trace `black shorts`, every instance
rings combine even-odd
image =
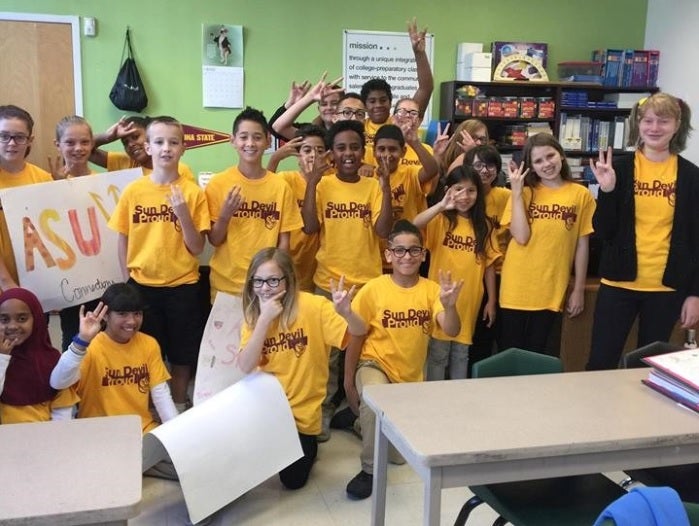
[[[160,345],[163,355],[171,365],[196,365],[202,334],[202,330],[199,294],[199,283],[180,285],[172,287],[157,287],[142,285],[131,279],[128,282],[137,287],[143,295],[148,307],[144,312],[142,331],[156,339]]]

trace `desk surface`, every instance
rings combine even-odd
[[[369,406],[383,414],[383,424],[393,443],[397,437],[427,467],[550,457],[661,446],[699,444],[699,415],[678,405],[671,400],[641,384],[640,380],[648,375],[648,369],[572,373],[405,384],[373,385],[365,389],[364,396]]]
[[[123,521],[138,514],[141,497],[141,444],[142,438],[140,417],[135,416],[80,419],[68,421],[9,425],[0,425],[0,478],[3,482],[0,492],[0,524],[15,525],[23,524],[55,526]]]

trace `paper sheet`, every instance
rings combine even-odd
[[[242,301],[239,297],[220,292],[216,296],[213,306],[205,327],[200,348],[193,397],[193,402],[195,406],[232,385],[243,377],[244,373],[236,367],[234,359],[239,349],[240,339],[240,332],[243,321]]]
[[[144,435],[144,470],[163,458],[166,451],[176,468],[190,517],[193,522],[199,522],[303,456],[293,416],[283,389],[275,377],[266,373],[256,372],[208,400]]]

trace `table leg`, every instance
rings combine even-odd
[[[441,468],[431,468],[428,477],[424,484],[424,518],[423,522],[424,526],[439,526],[441,513],[441,500],[442,478]]]
[[[388,456],[388,440],[383,432],[383,414],[377,414],[376,419],[375,442],[373,484],[372,509],[372,526],[383,526],[385,522],[385,514]]]

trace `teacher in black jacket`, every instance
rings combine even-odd
[[[667,341],[677,320],[687,329],[699,322],[699,168],[678,154],[684,150],[690,130],[691,111],[684,101],[666,93],[657,93],[638,102],[630,113],[630,143],[638,147],[634,153],[612,162],[612,150],[600,152],[598,161],[589,161],[600,188],[593,225],[603,244],[600,266],[601,283],[594,314],[591,352],[587,366],[588,370],[616,368],[633,321],[639,316],[638,347],[657,341]]]

